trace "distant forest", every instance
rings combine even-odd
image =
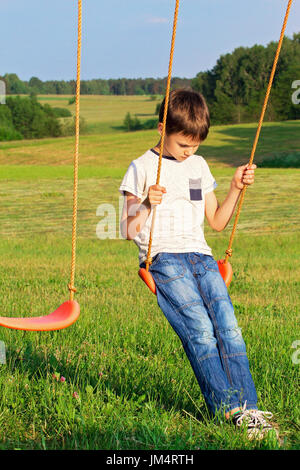
[[[238,47],[231,53],[221,55],[212,69],[204,72],[199,72],[195,78],[191,79],[172,77],[172,89],[184,87],[193,89],[202,93],[208,102],[213,124],[228,124],[257,121],[259,116],[271,70],[276,49],[278,43],[270,42],[267,46],[257,45],[250,47]],[[300,88],[299,84],[300,78],[300,32],[295,34],[290,38],[285,36],[271,95],[265,119],[271,121],[293,119],[300,119]],[[121,78],[119,79],[97,79],[81,81],[81,94],[106,95],[165,95],[166,78],[145,78],[133,79]],[[42,81],[36,77],[32,77],[28,82],[20,80],[16,74],[10,73],[0,77],[6,84],[6,93],[35,95],[40,94],[75,94],[75,81]],[[296,96],[297,100],[292,100],[292,96]]]
[[[133,79],[122,78],[118,79],[110,79],[106,80],[102,79],[81,80],[81,94],[86,95],[164,95],[166,87],[166,79],[162,78],[147,78],[143,79],[141,78]],[[28,82],[20,80],[16,74],[5,74],[1,79],[5,81],[7,90],[7,94],[41,94],[70,95],[75,94],[76,86],[75,80],[65,81],[52,80],[43,82],[38,77],[32,77]],[[191,79],[185,79],[174,77],[172,80],[172,87],[176,88],[185,87],[190,87],[191,83]]]

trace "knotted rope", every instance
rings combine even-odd
[[[78,170],[79,148],[80,120],[80,82],[81,60],[82,31],[82,0],[78,0],[78,33],[77,56],[77,68],[76,91],[76,103],[75,126],[75,141],[74,164],[74,176],[73,199],[72,235],[72,244],[71,267],[70,283],[67,285],[70,293],[70,301],[73,301],[74,295],[76,289],[74,286],[76,262],[76,243],[77,221],[77,212],[78,190]]]

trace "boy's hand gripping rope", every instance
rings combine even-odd
[[[249,162],[250,166],[253,162],[253,161],[257,146],[270,94],[283,41],[286,27],[293,0],[289,0],[288,3],[286,12],[274,61],[261,113],[256,134],[253,145]],[[179,0],[176,0],[171,47],[169,65],[164,112],[160,151],[157,174],[156,184],[159,184],[161,170],[163,149],[166,130],[166,126],[171,80],[175,41],[179,7]],[[228,258],[232,256],[232,246],[245,195],[247,185],[244,185],[241,194],[234,223],[227,250],[226,249],[225,263],[227,263]],[[146,270],[149,271],[149,266],[152,262],[151,251],[155,222],[156,212],[156,206],[154,206],[151,226],[150,231],[149,242],[146,263]]]
[[[267,89],[257,130],[253,145],[251,154],[249,162],[249,165],[252,165],[258,142],[263,121],[269,98],[278,61],[284,37],[284,35],[289,15],[292,3],[293,0],[289,0],[282,28],[278,45]],[[230,238],[228,247],[226,251],[225,263],[227,264],[228,258],[232,256],[232,246],[235,233],[241,210],[247,187],[245,184],[242,190],[240,199],[232,231]]]

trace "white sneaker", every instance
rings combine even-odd
[[[247,426],[247,432],[249,440],[255,439],[262,440],[271,430],[275,435],[278,440],[278,431],[264,418],[271,419],[273,416],[271,412],[256,410],[250,410],[246,409],[246,401],[244,405],[240,412],[236,413],[232,416],[232,420],[236,427]]]

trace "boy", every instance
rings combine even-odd
[[[257,410],[257,395],[250,371],[244,342],[234,314],[232,303],[211,251],[204,237],[204,214],[213,230],[222,231],[231,219],[243,186],[253,184],[256,165],[244,165],[237,168],[232,179],[229,192],[221,206],[217,201],[214,191],[217,185],[204,158],[195,154],[199,146],[207,137],[210,125],[209,111],[202,95],[193,91],[182,89],[170,92],[160,183],[155,184],[161,142],[131,163],[118,190],[126,197],[121,220],[121,231],[124,238],[134,241],[139,248],[139,267],[145,267],[152,216],[152,206],[157,205],[152,247],[150,271],[155,281],[158,305],[179,337],[192,367],[206,402],[212,414],[224,409],[226,418],[231,420],[236,426],[247,425],[249,438],[262,438],[273,428],[265,418],[271,418],[273,414]],[[165,99],[160,110],[158,129],[161,136]]]

